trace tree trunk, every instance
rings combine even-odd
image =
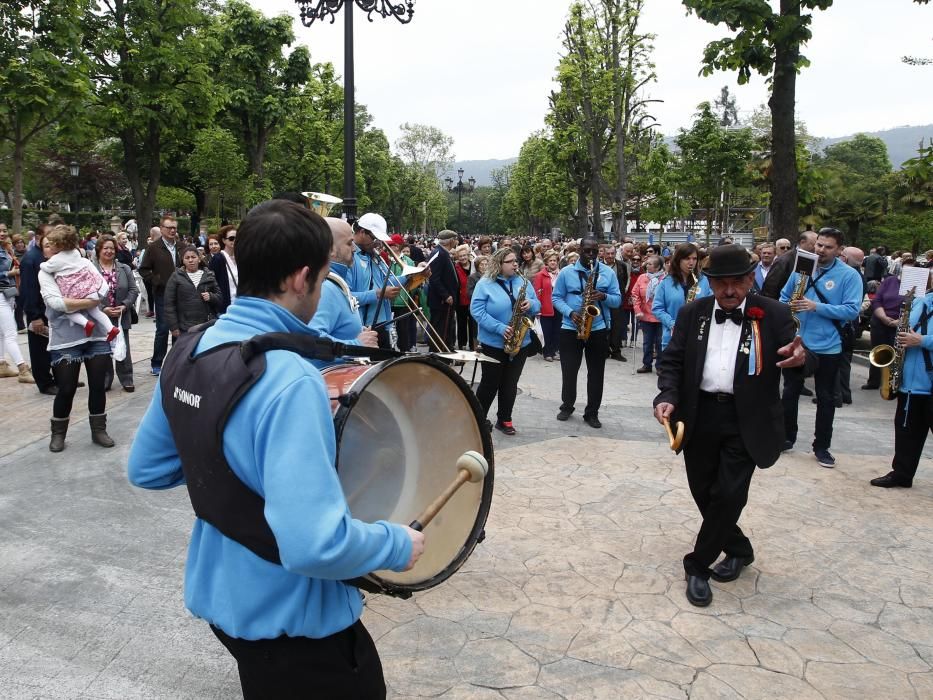
[[[768,176],[771,197],[769,205],[772,225],[771,240],[786,238],[794,242],[798,234],[798,189],[795,150],[795,105],[796,65],[799,58],[799,45],[793,43],[777,42],[775,46],[775,63],[771,97],[769,103],[772,119],[772,163]],[[781,0],[780,11],[782,16],[800,16],[800,5],[796,0]]]
[[[13,158],[14,164],[12,202],[12,234],[21,234],[22,226],[23,194],[23,172],[25,156],[25,143],[22,137],[20,124],[17,124],[14,142]]]
[[[587,223],[588,219],[588,204],[587,187],[583,184],[578,184],[577,191],[577,209],[576,232],[576,236],[582,238],[588,231]]]

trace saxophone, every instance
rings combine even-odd
[[[884,400],[894,400],[897,396],[901,385],[906,348],[896,340],[894,347],[886,344],[881,344],[873,348],[869,355],[869,360],[872,365],[881,369],[880,393]],[[912,306],[915,296],[916,288],[912,288],[905,296],[900,308],[900,313],[896,333],[905,333],[910,331],[909,322]]]
[[[582,294],[582,302],[580,314],[581,320],[577,325],[577,332],[576,339],[586,341],[590,335],[594,319],[601,314],[599,307],[595,303],[596,284],[598,280],[598,260],[593,265]]]
[[[798,274],[798,281],[790,298],[788,303],[799,300],[803,298],[811,275],[801,271]],[[792,311],[792,319],[795,325],[795,328],[798,332],[800,328],[800,321],[795,312]]]
[[[694,284],[689,288],[685,303],[688,304],[694,302],[696,298],[700,288],[700,277],[696,276],[694,279]]]
[[[503,348],[504,352],[512,358],[521,350],[524,339],[528,332],[533,326],[532,322],[524,313],[520,308],[525,300],[528,283],[528,279],[526,278],[514,303],[511,318],[508,324],[512,331],[511,337],[505,341]]]

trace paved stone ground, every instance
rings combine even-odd
[[[755,477],[742,524],[756,545],[756,561],[736,583],[714,585],[714,603],[707,609],[692,608],[684,599],[681,560],[699,525],[679,458],[673,457],[648,407],[655,388],[651,376],[631,375],[631,363],[609,363],[602,432],[591,430],[578,416],[558,424],[559,365],[535,359],[527,364],[515,415],[518,437],[496,436],[496,493],[484,541],[456,577],[407,601],[371,596],[364,618],[380,649],[392,698],[430,697],[523,700],[535,698],[929,698],[933,696],[933,449],[929,444],[913,490],[883,491],[869,487],[867,479],[885,472],[891,456],[891,407],[871,392],[855,392],[855,404],[837,412],[835,447],[838,469],[822,470],[803,447],[813,420],[813,405],[801,404],[801,447]],[[111,393],[109,411],[117,448],[107,451],[90,444],[87,423],[76,418],[65,453],[53,456],[46,450],[50,400],[10,379],[0,382],[8,425],[0,445],[0,529],[0,698],[227,698],[239,696],[235,667],[205,626],[183,609],[181,583],[191,514],[184,492],[140,492],[125,482],[125,461],[133,431],[148,402],[153,380],[145,373],[152,323],[144,321],[132,338],[138,366],[136,394]],[[864,383],[865,369],[854,368],[853,387]]]

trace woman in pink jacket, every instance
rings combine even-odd
[[[662,333],[660,321],[653,315],[652,310],[653,299],[658,287],[664,276],[662,257],[656,255],[652,255],[647,258],[645,269],[645,273],[639,276],[632,291],[632,300],[637,321],[642,334],[643,344],[643,366],[636,371],[642,374],[651,373],[653,359],[656,367],[661,355],[661,341]]]

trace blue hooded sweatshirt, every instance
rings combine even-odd
[[[576,330],[570,313],[580,311],[582,307],[582,293],[591,271],[578,260],[573,264],[565,267],[559,273],[552,292],[553,307],[563,315],[561,327],[564,330]],[[622,299],[617,277],[615,271],[598,261],[599,271],[595,289],[606,294],[607,298],[596,304],[602,312],[594,320],[590,330],[597,331],[609,327],[609,309],[621,307]]]
[[[322,638],[349,627],[359,618],[363,607],[359,590],[340,581],[383,569],[402,570],[411,557],[411,542],[403,527],[385,522],[365,523],[351,518],[334,465],[336,448],[332,416],[326,388],[318,370],[297,354],[280,350],[266,353],[267,371],[234,408],[224,430],[223,447],[228,463],[240,480],[265,500],[265,517],[277,541],[282,565],[266,561],[200,519],[195,519],[185,571],[185,603],[190,612],[234,637],[250,640],[274,638],[283,635]],[[127,476],[134,485],[150,489],[167,489],[185,484],[180,461],[163,408],[158,384],[130,451]],[[280,305],[253,297],[239,297],[200,341],[197,352],[266,332],[312,333],[307,325]]]
[[[364,328],[358,312],[351,307],[350,300],[338,284],[326,279],[322,285],[321,296],[317,310],[308,325],[315,335],[350,345],[359,345],[358,337]],[[349,276],[349,267],[331,260],[330,271],[347,281]],[[313,363],[319,370],[334,364],[339,364],[343,361],[338,359],[332,362],[314,360]]]
[[[927,334],[923,336],[920,348],[908,348],[905,355],[903,375],[900,388],[900,392],[908,394],[929,395],[933,392],[933,375],[927,373],[923,350],[929,351],[933,360],[933,318],[929,318],[927,325]],[[929,313],[933,314],[933,289],[923,297],[915,299],[911,309],[910,320],[910,329],[920,332],[920,321],[925,309],[930,309]]]
[[[863,282],[859,272],[835,258],[830,265],[818,268],[813,279],[804,296],[816,302],[815,311],[796,314],[801,324],[798,334],[807,348],[816,354],[839,354],[843,349],[836,323],[845,324],[858,317],[864,292]],[[798,282],[799,274],[793,271],[781,292],[780,301],[786,304],[790,299]],[[819,289],[828,303],[821,302],[815,288]]]
[[[513,303],[508,294],[499,283],[512,287],[512,297],[517,300],[524,280],[517,275],[509,279],[499,276],[495,281],[483,276],[476,284],[470,306],[470,313],[477,323],[479,340],[482,345],[502,349],[504,345],[503,334],[512,316],[513,310]],[[526,290],[526,299],[532,303],[526,315],[532,318],[540,312],[540,303],[534,291],[533,284],[529,281]],[[526,347],[531,341],[530,335],[526,334],[521,347]]]
[[[393,317],[390,300],[384,299],[378,303],[377,298],[382,289],[386,276],[386,266],[378,255],[372,256],[354,245],[354,254],[353,263],[348,272],[347,280],[352,291],[359,303],[359,311],[362,323],[370,327],[380,322],[391,321]],[[388,286],[404,286],[408,277],[391,275]]]
[[[670,341],[674,324],[680,309],[685,305],[688,292],[673,276],[667,275],[657,288],[652,304],[652,312],[662,325],[663,331],[661,344],[663,350]],[[701,275],[697,294],[695,300],[713,295],[708,280],[705,275]]]

